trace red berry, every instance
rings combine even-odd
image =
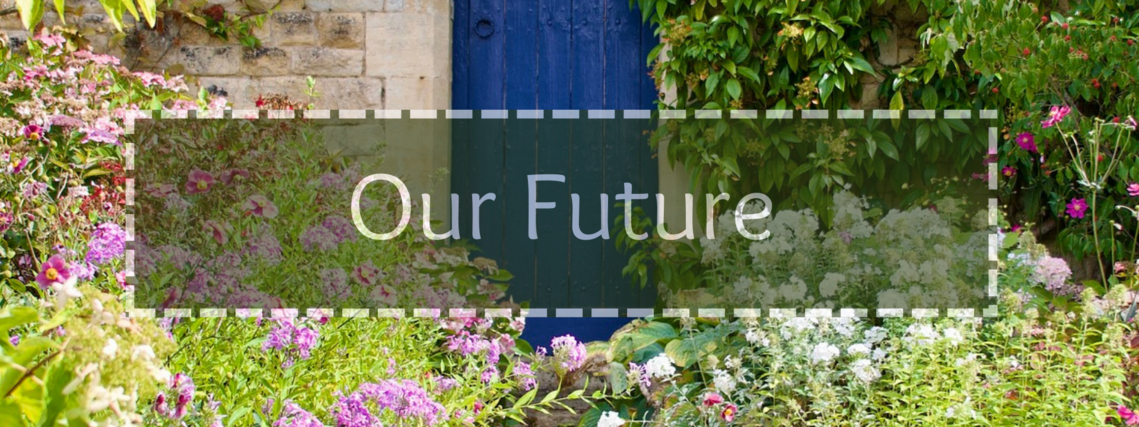
[[[1130,39],[1128,39],[1127,42],[1128,45],[1130,46],[1134,45],[1134,40]]]
[[[999,93],[999,89],[998,87],[994,87],[993,89],[992,87],[992,93],[997,94],[995,93]]]
[[[1099,81],[1097,78],[1093,78],[1091,81],[1092,85],[1096,88],[1098,89],[1101,86]]]
[[[1118,122],[1119,124],[1120,118],[1118,116],[1115,116],[1112,121],[1117,124]]]
[[[1043,23],[1047,23],[1049,20],[1048,16],[1041,16],[1041,22]]]
[[[1117,40],[1116,36],[1112,35],[1110,38],[1110,41],[1115,42]]]
[[[1068,30],[1069,29],[1069,25],[1068,23],[1064,23],[1063,22],[1062,27],[1064,30]]]
[[[1064,39],[1065,41],[1069,41],[1071,40],[1071,36],[1070,35],[1066,35]]]
[[[1024,48],[1023,50],[1023,54],[1024,56],[1028,56],[1032,53],[1031,52],[1029,48]]]

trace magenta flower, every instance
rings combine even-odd
[[[242,169],[231,169],[223,172],[220,176],[223,183],[227,185],[231,185],[235,179],[239,177],[247,181],[250,177],[250,173],[246,170]]]
[[[1070,216],[1074,218],[1084,218],[1088,206],[1084,198],[1077,199],[1073,198],[1067,205],[1066,213]]]
[[[99,266],[123,255],[125,250],[126,231],[114,222],[106,222],[97,226],[95,230],[92,234],[88,243],[88,251],[85,257],[86,262]]]
[[[572,372],[582,367],[585,361],[587,354],[587,350],[585,345],[579,342],[571,335],[565,335],[553,338],[551,345],[553,351],[553,355],[559,372]]]
[[[1136,120],[1133,116],[1128,116],[1127,120],[1124,121],[1124,126],[1130,129],[1131,130],[1135,130],[1139,125]]]
[[[253,195],[248,198],[243,205],[243,207],[246,211],[246,215],[251,215],[271,219],[276,217],[278,213],[278,209],[272,202],[262,195]]]
[[[1016,141],[1019,147],[1029,152],[1036,153],[1038,152],[1038,148],[1035,143],[1034,135],[1029,132],[1024,132],[1017,135]]]
[[[1048,117],[1042,122],[1042,128],[1049,128],[1060,123],[1071,111],[1070,107],[1065,105],[1066,106],[1055,106],[1051,107]]]
[[[1127,191],[1130,196],[1135,197],[1139,197],[1139,183],[1133,182],[1127,186]]]
[[[24,169],[28,162],[30,158],[25,157],[19,160],[11,162],[10,166],[8,169],[11,174],[18,174]]]
[[[209,220],[204,223],[203,230],[207,233],[220,245],[224,245],[228,242],[227,229],[228,224],[224,225],[213,220]]]
[[[723,420],[727,422],[733,422],[736,415],[738,411],[738,407],[735,405],[730,403],[722,410],[720,415]]]
[[[34,124],[29,124],[22,129],[22,133],[24,137],[30,140],[37,141],[43,138],[45,130],[41,126]]]
[[[358,266],[353,270],[352,277],[353,279],[362,285],[369,286],[378,283],[377,278],[381,276],[382,272],[369,260]]]
[[[56,284],[74,283],[76,279],[71,273],[67,263],[61,255],[54,255],[41,265],[41,270],[35,279],[42,289],[46,289]]]
[[[1137,414],[1128,408],[1122,405],[1117,408],[1117,412],[1123,422],[1127,425],[1139,425],[1139,414]]]
[[[186,192],[190,194],[207,193],[216,182],[213,176],[207,172],[197,169],[196,169],[189,173],[187,184],[185,186]]]
[[[1002,175],[1009,177],[1015,176],[1017,171],[1016,169],[1010,166],[1005,166],[1007,167],[1002,168]]]
[[[713,392],[709,392],[704,395],[703,400],[703,404],[709,407],[717,405],[723,402],[723,398],[720,394]]]

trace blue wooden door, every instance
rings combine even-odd
[[[452,192],[465,195],[475,191],[495,191],[510,203],[479,214],[484,237],[474,244],[512,273],[511,294],[518,300],[530,300],[533,307],[653,307],[656,291],[635,289],[621,273],[628,258],[617,251],[613,240],[580,241],[570,238],[570,216],[564,209],[545,226],[552,236],[529,241],[525,225],[526,173],[565,173],[569,192],[582,194],[582,229],[590,233],[599,226],[597,193],[618,194],[624,182],[632,182],[641,193],[657,192],[657,166],[646,136],[636,124],[621,119],[608,121],[602,128],[575,121],[536,129],[523,125],[477,120],[453,126],[503,126],[501,141],[454,141],[452,167]],[[657,94],[646,64],[647,53],[659,43],[651,28],[642,24],[640,12],[630,8],[628,0],[455,0],[453,56],[453,108],[479,110],[559,109],[598,110],[653,109]],[[592,319],[588,321],[559,322],[531,320],[526,336],[537,345],[548,345],[549,334],[572,333],[584,340],[603,339],[625,320]],[[461,206],[461,224],[469,224],[470,205]],[[610,204],[610,225],[621,210]],[[591,304],[583,304],[582,295],[589,295]]]

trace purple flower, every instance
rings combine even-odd
[[[514,374],[519,377],[519,382],[522,387],[528,391],[532,389],[536,386],[536,380],[530,364],[523,361],[518,361],[514,367]]]
[[[105,222],[97,226],[88,243],[88,249],[85,259],[88,262],[97,265],[101,265],[110,261],[123,255],[125,248],[125,243],[126,233],[119,225],[113,222]]]
[[[85,133],[85,137],[80,141],[84,143],[90,142],[94,142],[117,145],[121,145],[120,141],[115,135],[108,131],[95,128],[85,128],[81,130]]]
[[[292,365],[294,355],[304,360],[308,359],[319,338],[319,333],[313,328],[302,326],[297,326],[292,318],[274,318],[274,324],[262,345],[262,351],[272,349],[285,352],[287,357],[282,367],[287,368]]]
[[[21,338],[19,335],[11,335],[9,339],[9,343],[14,347],[19,345]]]
[[[319,251],[329,251],[335,249],[338,244],[338,238],[333,232],[320,225],[316,225],[307,229],[300,237],[301,242],[306,252]]]
[[[321,272],[321,279],[324,284],[324,295],[328,296],[331,300],[342,300],[353,293],[349,285],[347,273],[341,269],[326,269]]]
[[[73,283],[76,279],[71,273],[67,263],[64,258],[58,255],[54,255],[41,265],[41,270],[35,279],[42,289],[46,289],[55,284]]]
[[[492,365],[493,366],[489,366],[481,373],[480,378],[483,383],[488,385],[495,380],[499,373],[496,367]]]
[[[1070,285],[1066,282],[1071,277],[1072,273],[1067,263],[1061,258],[1046,256],[1034,262],[1035,270],[1032,275],[1032,279],[1045,287],[1045,289],[1057,295],[1068,296],[1075,296],[1083,291],[1083,287],[1075,284]]]
[[[27,183],[23,186],[22,193],[23,197],[29,199],[33,199],[45,193],[47,189],[47,184],[42,182],[34,181]]]
[[[1033,134],[1029,132],[1023,132],[1018,135],[1016,139],[1017,143],[1020,148],[1029,152],[1036,153],[1038,152],[1038,148],[1035,143],[1035,139]]]
[[[1051,107],[1048,117],[1042,122],[1042,128],[1049,128],[1058,124],[1071,112],[1070,106],[1064,106],[1055,106]]]
[[[249,254],[267,261],[270,265],[274,265],[280,262],[283,258],[283,251],[278,240],[273,234],[266,232],[250,240],[247,245],[245,253]]]
[[[457,380],[449,377],[439,377],[435,379],[436,386],[434,390],[435,393],[443,393],[457,386],[458,384]]]
[[[432,400],[428,393],[414,382],[407,380],[386,380],[376,383],[367,383],[360,386],[357,391],[340,398],[330,411],[337,419],[337,427],[367,427],[379,425],[377,415],[385,410],[390,411],[400,419],[415,418],[424,425],[431,426],[446,420],[447,416],[444,406]],[[377,411],[373,415],[372,404]]]
[[[1078,198],[1080,199],[1073,198],[1067,205],[1066,213],[1070,216],[1074,218],[1084,218],[1088,206],[1084,198]]]
[[[587,353],[585,345],[578,342],[572,335],[564,335],[553,339],[551,345],[554,359],[560,373],[571,372],[581,368],[584,363]]]
[[[207,172],[197,169],[191,171],[185,185],[185,191],[189,194],[207,193],[216,182],[213,176]]]
[[[1139,183],[1131,182],[1127,187],[1127,191],[1130,196],[1135,197],[1139,197]],[[1,227],[3,225],[1,224],[0,224]]]
[[[293,402],[289,401],[285,405],[279,418],[273,425],[273,427],[323,427],[323,425],[316,417]]]
[[[0,236],[7,231],[15,221],[15,216],[8,212],[0,212]]]
[[[349,241],[355,241],[357,237],[356,228],[352,221],[340,216],[333,215],[324,219],[322,226],[332,232],[338,239],[337,243],[341,243]]]

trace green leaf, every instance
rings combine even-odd
[[[22,22],[26,30],[31,31],[41,20],[44,12],[42,6],[43,5],[42,0],[16,0],[16,7]]]
[[[897,91],[890,101],[889,109],[893,110],[900,110],[904,109],[904,103],[901,91]]]
[[[851,58],[851,63],[854,69],[867,73],[874,75],[877,75],[873,68],[862,56],[858,55]]]
[[[927,123],[922,123],[924,124],[919,125],[916,131],[916,145],[917,149],[921,149],[925,145],[929,138],[930,131],[929,127]]]
[[[54,0],[54,5],[58,16],[62,24],[67,25],[65,18],[65,0]]]
[[[758,83],[760,82],[760,78],[757,73],[753,70],[744,66],[740,66],[736,68],[738,73],[739,74]]]
[[[883,139],[878,141],[878,145],[882,152],[887,156],[895,160],[900,160],[897,149],[893,143],[887,139]]]
[[[736,78],[732,78],[727,81],[726,88],[730,96],[734,99],[739,100],[742,92],[742,89],[739,81]]]
[[[691,338],[685,338],[672,341],[668,343],[665,348],[665,352],[673,361],[677,366],[686,369],[698,360],[700,356],[698,347],[695,339]]]
[[[616,362],[610,362],[608,369],[608,384],[612,387],[615,394],[620,394],[628,389],[628,373],[624,364]]]
[[[706,96],[711,97],[715,90],[720,80],[720,73],[716,72],[709,75],[705,82],[705,86]]]
[[[525,394],[514,403],[511,409],[518,409],[530,403],[535,397],[539,388],[535,388]]]
[[[156,14],[156,0],[138,0],[139,7],[149,26],[153,28],[155,26]],[[61,1],[63,0],[56,0]]]

